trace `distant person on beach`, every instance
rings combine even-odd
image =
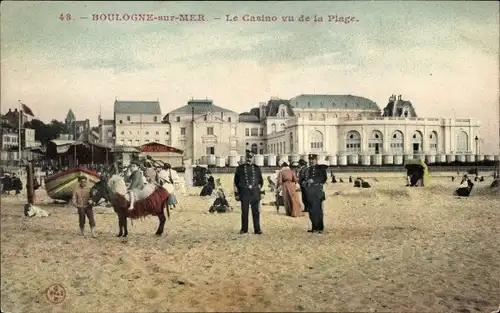
[[[297,196],[296,189],[296,185],[298,181],[295,173],[291,169],[285,161],[281,166],[281,169],[278,174],[277,183],[278,188],[281,188],[283,200],[285,211],[287,216],[296,217],[302,216],[300,201]]]
[[[16,195],[20,194],[20,193],[22,189],[22,183],[18,176],[14,173],[12,173],[11,182],[14,191],[15,190]]]
[[[220,188],[216,191],[217,196],[212,205],[209,209],[208,213],[227,213],[231,211],[232,211],[232,209],[227,200],[224,192],[222,188]]]
[[[72,202],[73,206],[77,207],[79,217],[79,221],[80,235],[83,236],[86,217],[88,218],[92,237],[96,237],[94,230],[96,225],[92,206],[91,201],[90,193],[91,189],[87,185],[87,176],[79,176],[78,181],[79,185],[75,189],[73,193]]]
[[[302,179],[305,175],[306,170],[307,172],[308,165],[307,167],[308,163],[305,160],[301,159],[300,159],[298,163],[300,168],[299,168],[297,177],[299,182],[303,180]],[[306,188],[301,185],[300,190],[301,188],[301,193],[303,206],[304,208],[302,212],[308,212],[308,206],[306,194],[305,189]]]
[[[254,234],[262,234],[260,222],[260,212],[261,190],[263,184],[263,180],[260,167],[254,164],[253,163],[254,154],[249,150],[247,150],[245,158],[246,162],[238,166],[235,172],[233,181],[235,197],[237,201],[240,201],[241,205],[241,225],[240,234],[244,234],[248,233],[249,221],[249,208],[251,211],[253,222]]]
[[[308,204],[309,214],[312,226],[308,232],[315,233],[321,233],[324,231],[323,214],[323,201],[325,201],[325,194],[322,186],[327,182],[327,175],[326,166],[317,164],[317,154],[309,154],[309,163],[310,165],[305,172],[305,176],[301,178],[301,185],[306,191],[306,195]]]

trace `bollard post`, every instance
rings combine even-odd
[[[26,167],[27,177],[27,182],[26,186],[27,192],[27,198],[28,204],[34,204],[34,198],[33,173],[34,175],[33,170],[31,162],[30,161]]]

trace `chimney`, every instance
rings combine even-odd
[[[398,98],[398,100],[401,100],[402,95],[399,95]]]

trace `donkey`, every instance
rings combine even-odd
[[[91,199],[95,206],[103,199],[111,203],[115,212],[118,216],[119,230],[117,237],[128,237],[127,218],[136,219],[151,215],[157,216],[159,220],[159,225],[155,235],[159,236],[163,235],[166,219],[163,208],[167,208],[167,215],[170,220],[170,212],[166,204],[169,194],[167,190],[161,186],[148,185],[139,195],[138,200],[133,202],[134,198],[129,195],[127,191],[124,179],[118,175],[113,175],[109,178],[103,177],[100,181],[93,186],[91,190]],[[131,201],[134,207],[129,211]]]

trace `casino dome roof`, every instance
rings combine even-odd
[[[350,95],[319,95],[303,94],[290,99],[290,103],[293,108],[301,108],[306,109],[310,108],[317,109],[325,108],[344,109],[359,109],[380,110],[377,104],[373,101],[369,99],[362,97]]]

